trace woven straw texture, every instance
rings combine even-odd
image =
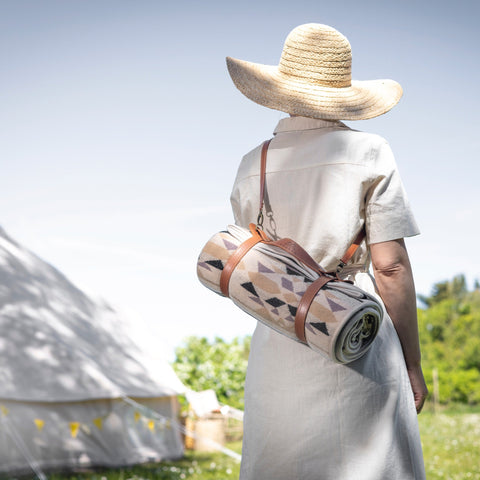
[[[305,24],[294,29],[287,37],[278,66],[268,66],[227,57],[227,67],[234,84],[248,98],[261,105],[291,114],[315,118],[335,120],[356,120],[372,118],[385,113],[398,103],[402,95],[402,88],[397,82],[390,80],[352,81],[351,76],[352,55],[350,45],[346,37],[332,27],[319,24]]]
[[[245,255],[232,274],[230,282],[229,296],[237,306],[264,324],[296,341],[294,319],[298,305],[308,286],[318,275],[306,277],[304,273],[295,270],[295,260],[285,262],[286,252],[282,250],[265,253],[257,245]],[[321,289],[316,296],[308,312],[305,327],[306,339],[309,347],[338,363],[348,363],[362,356],[369,348],[378,331],[382,316],[382,310],[376,299],[347,283],[335,282]],[[241,242],[228,232],[219,232],[212,237],[202,250],[197,265],[197,275],[203,285],[219,294],[221,273],[225,264]]]

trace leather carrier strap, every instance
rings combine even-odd
[[[263,224],[263,208],[265,197],[265,190],[266,168],[266,164],[267,154],[268,148],[272,139],[269,139],[263,143],[261,153],[260,178],[260,186],[259,209],[259,213],[257,219],[257,227],[262,228]]]
[[[335,274],[328,273],[299,245],[288,237],[273,242],[262,229],[263,223],[263,210],[265,191],[267,150],[272,139],[263,142],[261,154],[260,177],[260,189],[259,212],[257,219],[257,225],[251,224],[249,226],[252,236],[241,244],[227,261],[222,271],[220,282],[221,293],[225,296],[229,297],[229,284],[231,276],[236,267],[242,259],[254,246],[260,242],[283,249],[319,274],[319,278],[310,284],[300,300],[295,317],[295,332],[299,340],[306,343],[305,324],[309,309],[315,297],[321,288],[331,281],[341,281],[337,275],[353,256],[365,237],[365,229],[361,229],[354,241],[340,261]]]
[[[259,214],[258,219],[264,220],[262,212],[264,203],[265,193],[266,169],[267,151],[272,139],[269,139],[264,142],[262,146],[261,154],[260,177],[260,191]],[[356,252],[366,235],[364,227],[362,228],[340,261],[337,270],[338,274],[350,260]],[[263,225],[257,221],[257,226],[261,227]]]
[[[306,318],[310,307],[315,297],[321,288],[322,288],[329,282],[334,281],[338,281],[337,277],[322,275],[312,283],[309,286],[303,295],[299,303],[295,317],[295,332],[298,339],[306,344],[305,327]]]
[[[253,236],[241,243],[225,264],[222,271],[220,279],[220,288],[223,295],[229,297],[229,284],[231,276],[237,265],[253,246],[262,241],[268,240],[268,238],[263,231],[257,228],[252,224],[250,224],[250,230]]]
[[[359,247],[366,235],[365,230],[362,226],[362,228],[353,242],[348,249],[345,254],[340,261],[339,265],[337,267],[337,273],[341,273],[340,272],[353,256]]]

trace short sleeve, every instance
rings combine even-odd
[[[383,142],[373,155],[375,156],[373,178],[366,197],[366,220],[367,242],[371,244],[383,242],[416,235],[420,233],[404,189],[391,148],[387,142]]]

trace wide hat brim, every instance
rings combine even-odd
[[[263,106],[291,114],[315,118],[331,120],[359,120],[372,118],[386,113],[398,103],[403,93],[402,87],[396,81],[388,79],[361,81],[352,80],[351,85],[346,87],[328,87],[313,83],[306,83],[303,79],[297,80],[290,75],[282,74],[277,66],[264,65],[227,57],[227,65],[229,73],[235,85],[246,97]]]

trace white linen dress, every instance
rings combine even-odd
[[[348,365],[340,365],[258,323],[252,338],[245,390],[244,437],[240,480],[424,480],[425,474],[415,406],[399,339],[390,318],[386,315],[372,347],[364,357]],[[273,236],[294,238],[327,270],[333,270],[363,225],[368,233],[365,241],[344,273],[363,289],[375,294],[374,279],[368,272],[370,261],[367,245],[419,234],[388,143],[379,136],[352,130],[342,123],[299,117],[291,117],[280,120],[268,151],[266,185],[274,223],[265,219],[265,230]],[[260,145],[242,159],[234,185],[231,198],[236,223],[245,227],[256,220],[258,214]]]

